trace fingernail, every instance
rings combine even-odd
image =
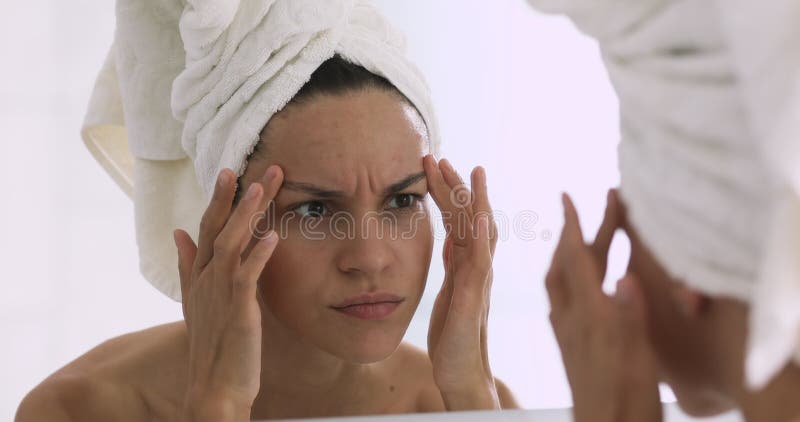
[[[265,175],[265,179],[270,180],[274,178],[276,176],[277,170],[275,167],[276,166],[271,166],[266,170]]]
[[[256,196],[257,192],[257,183],[252,183],[249,187],[247,191],[244,199],[247,200],[253,199]]]
[[[265,244],[270,245],[276,242],[277,240],[277,234],[274,229],[271,229],[265,236],[262,240]]]
[[[447,159],[443,159],[439,162],[442,163],[447,170],[451,172],[454,172],[454,168],[453,167]]]
[[[177,233],[177,229],[176,229],[172,231],[173,237],[173,239],[176,247],[178,247]]]
[[[227,170],[229,169],[222,169],[222,170],[219,175],[219,184],[223,186],[227,186],[231,181],[231,173]]]

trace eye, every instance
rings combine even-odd
[[[391,208],[397,208],[401,209],[406,208],[410,208],[417,204],[420,199],[421,201],[422,196],[415,194],[411,194],[408,193],[404,194],[400,194],[396,195],[389,200],[388,207]]]
[[[300,204],[292,210],[297,213],[301,218],[319,218],[325,216],[329,210],[326,205],[322,202],[318,201],[311,201]]]

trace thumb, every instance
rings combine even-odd
[[[182,302],[185,302],[191,280],[193,267],[195,258],[197,252],[197,248],[189,235],[184,231],[176,228],[173,232],[173,236],[177,250],[178,258],[178,268],[181,288]]]
[[[607,203],[602,223],[591,246],[592,251],[597,261],[601,276],[601,280],[605,278],[609,250],[616,231],[621,226],[619,204],[616,191],[613,189],[608,191],[607,199]]]
[[[650,341],[645,297],[639,281],[632,275],[628,274],[618,282],[615,296],[623,337],[623,364],[622,385],[624,401],[621,407],[622,413],[620,421],[639,421],[656,422],[662,420],[662,411],[658,386],[659,381],[657,360]]]

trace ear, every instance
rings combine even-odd
[[[710,299],[709,297],[702,293],[689,287],[684,283],[676,281],[672,282],[671,293],[672,300],[676,304],[680,314],[689,319],[695,318],[701,315],[705,310]]]

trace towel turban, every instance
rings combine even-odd
[[[240,177],[266,123],[292,99],[322,63],[336,55],[390,81],[415,106],[426,123],[432,154],[438,150],[439,136],[428,87],[418,69],[408,60],[403,36],[367,0],[118,0],[116,5],[117,27],[114,42],[96,81],[81,133],[85,143],[97,160],[133,201],[141,273],[159,290],[176,301],[181,299],[176,250],[170,233],[179,227],[197,239],[200,219],[210,199],[218,173],[227,166]]]
[[[748,0],[528,0],[545,11],[568,14],[581,30],[597,39],[620,103],[622,141],[618,147],[622,197],[627,206],[631,223],[670,275],[707,294],[731,297],[749,304],[750,310],[745,374],[750,387],[761,388],[791,359],[800,364],[800,48],[800,2],[793,0],[755,2]]]

